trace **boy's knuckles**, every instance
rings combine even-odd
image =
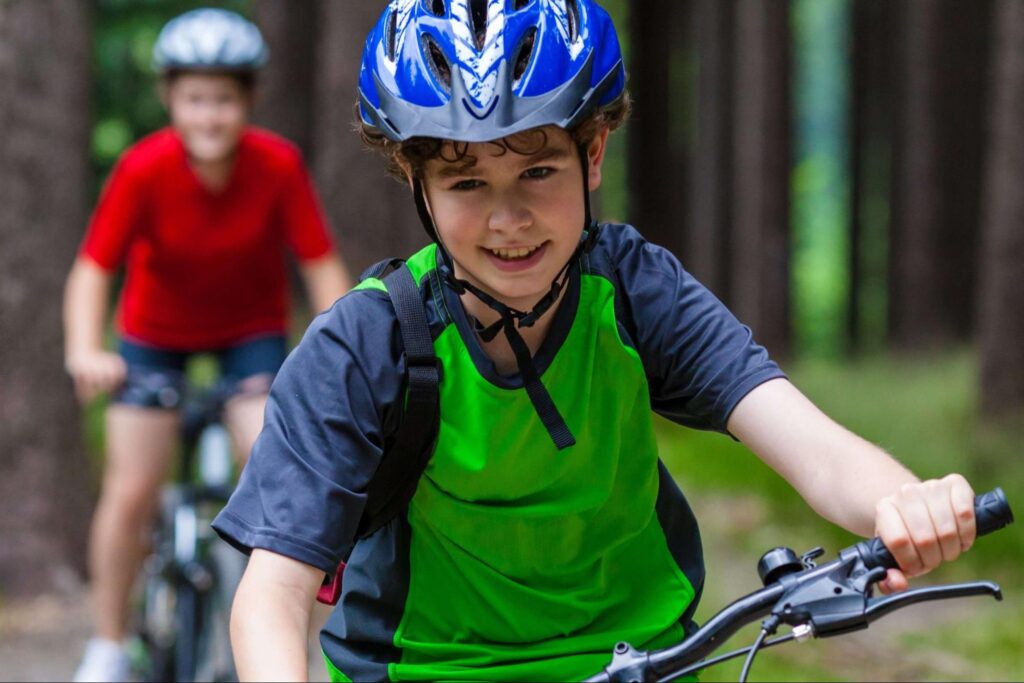
[[[963,475],[956,473],[952,473],[943,477],[942,481],[956,487],[963,487],[969,490],[972,488]]]
[[[934,551],[939,549],[940,545],[940,540],[934,533],[928,532],[921,532],[915,536],[913,544],[922,555],[930,554]]]
[[[956,526],[948,525],[950,526],[944,525],[938,529],[938,538],[941,544],[953,543],[954,542],[959,546],[959,531]]]

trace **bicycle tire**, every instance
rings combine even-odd
[[[195,680],[203,638],[203,615],[205,604],[205,596],[186,580],[182,578],[176,582],[176,592],[175,607],[177,631],[174,643],[174,680],[189,683]]]
[[[143,577],[138,598],[136,633],[141,643],[140,661],[136,662],[136,675],[141,680],[154,682],[175,680],[174,661],[176,582],[173,577],[173,567],[170,555],[169,543],[173,535],[173,497],[164,493],[159,514],[154,525],[153,548],[143,567]]]
[[[167,633],[173,629],[173,608],[174,591],[173,584],[163,573],[148,576],[143,592],[138,635],[141,642],[143,661],[139,663],[138,672],[139,679],[153,683],[175,680],[173,632]]]

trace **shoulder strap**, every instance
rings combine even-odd
[[[407,265],[401,261],[392,272],[382,279],[395,310],[405,351],[407,384],[404,410],[393,445],[389,448],[368,487],[367,502],[357,535],[361,539],[369,536],[396,517],[411,500],[419,480],[430,459],[439,428],[439,401],[440,363],[435,353],[425,310],[419,289]],[[396,263],[392,261],[385,264],[378,274]]]

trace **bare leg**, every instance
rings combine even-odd
[[[107,409],[106,421],[107,457],[100,500],[92,523],[89,557],[92,605],[98,637],[116,641],[124,638],[128,599],[146,547],[144,532],[150,527],[158,499],[159,487],[165,479],[174,456],[180,417],[173,411],[114,405]]]
[[[272,378],[270,375],[257,375],[244,380],[241,386],[243,392],[230,400],[225,407],[225,423],[232,437],[236,461],[240,469],[246,464],[253,446],[263,426],[264,414],[267,396]]]

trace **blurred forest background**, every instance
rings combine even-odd
[[[1001,484],[1021,512],[1024,500],[1024,0],[604,0],[623,37],[636,115],[613,140],[597,216],[634,223],[648,238],[668,247],[749,325],[805,392],[836,419],[892,452],[923,477],[962,471],[981,491]],[[354,273],[382,257],[407,254],[425,242],[406,189],[388,178],[351,130],[361,43],[383,6],[382,0],[0,0],[0,640],[5,606],[43,594],[82,572],[87,524],[95,497],[102,438],[99,405],[80,411],[62,370],[61,291],[100,186],[118,155],[137,138],[166,124],[150,67],[151,46],[164,21],[198,5],[216,5],[240,11],[259,23],[271,47],[271,61],[261,80],[255,120],[297,142],[311,167],[344,257]],[[829,641],[762,654],[755,675],[793,680],[912,678],[1018,680],[1022,674],[1024,537],[1020,523],[926,580],[997,579],[1009,595],[1003,606],[959,604],[928,611],[879,637]],[[760,552],[776,545],[840,547],[853,539],[815,518],[788,486],[728,438],[662,425],[665,456],[703,521],[710,579],[700,619],[758,584],[753,566]],[[728,667],[703,679],[736,677]]]

